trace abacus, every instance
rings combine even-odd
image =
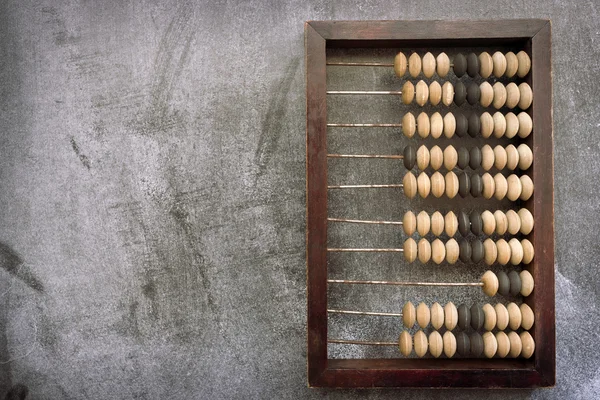
[[[551,53],[550,21],[544,20],[499,20],[493,21],[310,21],[305,24],[307,112],[307,290],[308,382],[310,387],[433,387],[527,388],[551,386],[555,384],[554,260]],[[393,113],[395,120],[382,120],[380,109]]]

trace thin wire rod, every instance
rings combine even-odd
[[[384,127],[401,128],[403,124],[399,123],[328,123],[327,126],[330,127]]]
[[[393,221],[371,220],[360,220],[352,219],[332,218],[331,218],[326,219],[330,222],[341,222],[350,223],[371,224],[392,225],[403,225],[403,222],[399,221]]]
[[[376,316],[397,317],[402,317],[403,313],[396,313],[374,312],[354,311],[348,310],[344,310],[328,309],[327,312],[329,313],[342,314],[361,315]]]
[[[327,157],[330,158],[364,158],[387,159],[402,159],[405,157],[402,155],[386,155],[364,154],[328,154]]]
[[[398,342],[389,342],[367,341],[348,340],[338,339],[328,339],[328,343],[337,344],[342,344],[363,345],[385,346],[398,346]]]
[[[358,90],[354,91],[329,91],[325,92],[328,94],[337,95],[402,95],[402,91],[363,91]]]
[[[362,188],[403,188],[404,184],[379,184],[377,185],[330,185],[329,184],[328,189],[343,189]]]
[[[367,62],[327,62],[326,65],[337,66],[357,66],[378,67],[394,67],[394,63],[387,63]]]
[[[405,250],[401,248],[328,248],[327,251],[330,252],[402,252]]]
[[[383,285],[406,286],[434,286],[438,287],[445,286],[451,287],[468,286],[472,286],[479,287],[484,286],[484,282],[473,282],[469,283],[465,282],[449,282],[445,283],[441,282],[414,282],[406,281],[402,282],[394,281],[385,281],[363,280],[347,280],[331,279],[326,281],[329,283],[354,284],[376,284]]]

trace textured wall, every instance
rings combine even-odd
[[[19,382],[28,387],[31,399],[276,398],[490,398],[593,398],[600,390],[599,335],[595,316],[600,305],[598,230],[599,157],[600,29],[597,2],[431,1],[276,1],[146,2],[46,1],[1,1],[0,12],[0,360],[0,383],[0,395]],[[310,19],[470,19],[543,17],[553,19],[553,46],[556,208],[557,388],[537,391],[313,391],[306,387],[305,340],[305,178],[303,22]]]

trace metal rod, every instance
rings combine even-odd
[[[361,315],[376,316],[397,317],[402,317],[402,313],[395,313],[375,312],[353,311],[348,310],[344,310],[328,309],[328,313],[342,314]]]
[[[330,222],[343,222],[350,223],[371,224],[393,225],[403,225],[403,222],[399,221],[392,221],[370,220],[358,220],[352,219],[332,218],[331,218],[326,219]]]
[[[402,159],[405,157],[402,155],[385,155],[363,154],[358,154],[354,155],[348,154],[328,154],[327,157],[330,158],[366,158],[387,159]]]
[[[328,343],[337,344],[343,344],[364,345],[385,346],[398,346],[398,342],[388,342],[366,341],[349,340],[337,339],[328,339]]]
[[[387,63],[367,62],[327,62],[326,65],[337,66],[356,66],[377,67],[394,67],[394,63]]]
[[[347,280],[331,279],[326,281],[329,283],[354,284],[376,284],[383,285],[406,286],[434,286],[438,287],[445,286],[451,287],[470,286],[480,287],[485,284],[482,282],[471,282],[473,283],[457,282],[453,283],[453,282],[444,283],[440,282],[413,282],[407,281],[403,282],[391,281],[358,280]]]
[[[399,123],[328,123],[327,126],[330,127],[386,127],[401,128],[403,124]]]
[[[402,91],[363,91],[358,90],[354,91],[329,91],[325,92],[328,94],[337,95],[402,95]]]
[[[402,252],[405,250],[401,248],[328,248],[327,251],[330,252]]]
[[[403,188],[404,184],[379,184],[377,185],[330,185],[329,184],[328,189],[341,189],[360,188]]]

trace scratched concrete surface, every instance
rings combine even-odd
[[[28,390],[30,399],[349,398],[447,398],[488,399],[596,398],[600,390],[599,335],[597,316],[600,304],[600,286],[598,282],[600,163],[599,4],[595,1],[490,2],[470,1],[289,1],[28,1],[5,0],[0,7],[0,397],[14,386],[13,399]],[[553,22],[556,230],[557,388],[532,391],[331,391],[306,388],[305,309],[305,105],[303,21],[313,19],[471,19],[549,17]]]

